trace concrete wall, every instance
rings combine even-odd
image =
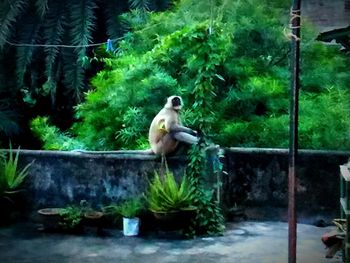
[[[322,32],[330,30],[337,28],[345,27],[350,25],[350,0],[303,0],[302,3],[302,15],[310,21]]]
[[[91,153],[69,152],[39,151],[21,150],[20,161],[22,165],[35,160],[29,171],[25,194],[28,204],[28,209],[36,209],[46,207],[62,206],[82,200],[86,200],[95,206],[121,200],[142,193],[146,188],[148,178],[153,175],[154,171],[160,169],[160,159],[155,156],[136,151],[122,151],[110,153],[100,152]],[[236,205],[244,207],[246,215],[252,219],[287,220],[287,212],[288,151],[279,149],[254,149],[230,148],[225,150],[224,169],[228,174],[223,174],[223,185],[222,198],[225,208],[230,209]],[[300,222],[312,223],[318,220],[323,220],[329,223],[333,217],[338,217],[339,209],[339,165],[345,163],[350,156],[350,152],[300,151],[299,160],[297,187],[298,194],[297,199]],[[178,176],[183,174],[186,161],[184,156],[168,158],[169,167]]]
[[[160,158],[154,155],[143,154],[141,151],[122,151],[111,153],[96,152],[92,153],[70,152],[42,151],[21,150],[20,159],[22,164],[29,163],[34,161],[30,168],[26,188],[26,193],[31,201],[32,210],[45,207],[59,207],[73,203],[78,203],[82,200],[86,200],[94,206],[104,205],[123,200],[143,193],[146,188],[147,180],[151,178],[155,170],[159,171],[161,162]],[[183,173],[186,160],[182,157],[174,157],[167,160],[169,167],[178,176]]]
[[[247,214],[249,218],[258,219],[278,219],[287,220],[288,184],[288,151],[281,149],[253,149],[232,148],[226,149],[225,168],[229,174],[223,176],[223,200],[227,207],[233,207],[235,204],[244,206]],[[329,223],[334,218],[339,216],[339,165],[346,163],[350,155],[350,152],[306,151],[299,151],[299,158],[297,170],[297,202],[298,218],[300,222],[312,223],[319,220],[323,220]]]

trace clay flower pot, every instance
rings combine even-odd
[[[83,216],[84,216],[83,221],[84,219],[84,225],[92,226],[96,227],[100,227],[102,226],[102,222],[104,214],[104,213],[97,211],[87,211],[89,212],[85,212]]]
[[[172,230],[181,229],[190,225],[191,220],[195,218],[197,214],[197,208],[187,208],[187,209],[171,211],[162,212],[160,211],[152,211],[153,214],[158,223],[158,224],[162,229],[166,229]]]
[[[62,219],[62,218],[60,214],[62,210],[62,208],[46,208],[38,210],[38,214],[40,215],[40,220],[43,226],[43,229],[41,230],[56,230],[60,228],[60,223]]]

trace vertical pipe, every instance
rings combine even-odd
[[[292,0],[291,21],[291,27],[292,31],[291,38],[291,83],[290,106],[290,130],[289,153],[289,163],[288,186],[288,259],[288,263],[296,263],[296,243],[297,239],[296,210],[295,204],[296,186],[296,163],[298,147],[298,120],[299,98],[299,85],[300,51],[300,16],[301,0]]]

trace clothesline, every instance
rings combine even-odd
[[[123,39],[125,37],[119,37],[121,38],[109,39],[108,38],[107,42],[94,43],[90,44],[80,45],[75,45],[57,44],[35,44],[21,43],[17,43],[9,41],[5,39],[5,42],[10,45],[20,47],[53,47],[72,48],[83,48],[99,46],[106,44],[107,45],[107,49],[110,48],[113,42]]]

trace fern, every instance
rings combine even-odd
[[[47,117],[37,117],[31,121],[31,129],[36,136],[42,140],[44,144],[44,148],[50,150],[65,150],[84,149],[84,145],[76,139],[70,137],[68,133],[64,133],[59,131],[55,126],[50,125]]]

